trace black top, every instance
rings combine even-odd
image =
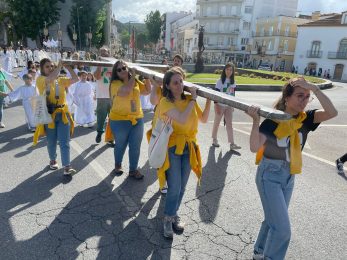
[[[260,125],[259,132],[265,135],[266,137],[264,153],[264,156],[270,159],[285,160],[289,162],[290,160],[290,137],[285,137],[281,139],[277,139],[273,132],[274,132],[279,124],[269,119],[265,119]],[[301,145],[303,149],[306,142],[308,133],[315,130],[319,125],[319,123],[314,123],[314,115],[316,110],[306,110],[307,117],[303,122],[302,128],[298,129],[300,140]]]

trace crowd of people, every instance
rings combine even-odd
[[[48,58],[41,59],[38,67],[32,62],[26,67],[22,77],[25,84],[14,90],[4,74],[0,71],[0,105],[3,101],[3,97],[7,96],[13,101],[22,99],[28,126],[34,132],[34,145],[38,142],[40,137],[46,135],[49,164],[50,169],[55,170],[59,168],[56,151],[59,144],[64,175],[70,176],[76,172],[71,163],[69,142],[74,130],[74,124],[92,128],[96,120],[96,143],[100,143],[105,132],[110,131],[112,137],[106,134],[104,140],[114,145],[114,168],[111,174],[118,175],[124,174],[123,161],[126,148],[128,147],[129,170],[127,176],[141,181],[145,176],[138,169],[141,145],[144,134],[144,114],[140,97],[147,96],[154,109],[152,129],[159,119],[165,121],[170,120],[173,130],[169,138],[164,164],[157,171],[160,190],[166,194],[164,214],[163,235],[167,238],[172,238],[175,231],[184,231],[184,224],[178,213],[192,169],[199,181],[202,177],[202,162],[197,137],[199,123],[207,123],[212,102],[207,99],[203,109],[197,102],[197,90],[194,86],[189,88],[190,95],[184,92],[184,84],[185,74],[182,68],[183,58],[177,54],[173,60],[173,67],[166,72],[162,81],[151,78],[141,78],[122,60],[118,60],[112,68],[102,67],[93,68],[64,66],[61,61],[56,64]],[[294,185],[295,175],[302,172],[302,150],[310,132],[316,130],[319,124],[336,116],[337,111],[331,101],[319,88],[299,77],[291,80],[284,86],[281,98],[277,102],[275,108],[294,116],[289,121],[277,121],[266,119],[260,124],[259,107],[250,107],[246,113],[254,120],[250,138],[250,151],[256,153],[256,158],[259,165],[256,174],[256,182],[264,213],[264,217],[254,249],[253,259],[284,259],[289,244],[291,233],[288,208]],[[211,142],[213,146],[220,147],[217,136],[221,121],[224,117],[230,150],[242,148],[235,143],[232,125],[233,108],[215,102],[214,106],[215,114]],[[33,125],[33,112],[30,105],[30,96],[47,95],[47,107],[52,118],[52,122],[46,125]],[[234,77],[235,67],[229,62],[224,67],[221,77],[216,83],[215,91],[235,96],[237,85]],[[304,110],[312,98],[313,94],[323,107],[319,110]],[[336,161],[339,171],[343,173],[343,164],[347,159],[345,155]],[[100,54],[108,57],[108,49],[102,49]],[[151,138],[151,130],[148,131],[147,140]],[[12,92],[5,92],[6,85]],[[96,109],[94,113],[94,101],[96,101]]]

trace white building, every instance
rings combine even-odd
[[[252,44],[252,31],[255,31],[257,18],[272,17],[280,15],[295,16],[297,9],[298,0],[285,0],[287,1],[274,0],[197,0],[196,12],[196,16],[199,21],[199,25],[204,26],[205,32],[204,42],[205,48],[205,59],[209,62],[217,62],[224,63],[225,61],[232,60],[235,62],[243,62],[249,58],[249,49],[248,45]]]
[[[303,74],[305,71],[310,71],[310,69],[317,72],[321,71],[323,77],[325,72],[329,73],[332,79],[347,81],[347,11],[340,14],[336,14],[329,17],[298,26],[298,35],[294,58],[294,66],[298,66],[298,71]]]
[[[187,61],[192,61],[193,49],[194,46],[197,46],[197,39],[198,35],[197,32],[198,26],[198,22],[195,18],[195,14],[190,13],[185,16],[171,23],[171,41],[172,45],[170,47],[170,51],[172,55],[179,54]]]
[[[162,20],[162,24],[160,40],[160,48],[163,49],[165,48],[166,51],[170,51],[173,47],[174,43],[172,38],[171,37],[171,24],[179,19],[188,15],[192,13],[190,12],[186,12],[183,11],[179,12],[170,12],[163,14],[161,18]]]

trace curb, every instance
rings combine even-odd
[[[237,91],[257,91],[261,92],[264,91],[268,92],[271,91],[275,92],[282,91],[283,86],[281,85],[269,85],[251,84],[237,84]],[[326,79],[324,83],[316,84],[321,90],[329,89],[333,87],[333,85],[331,81]],[[215,84],[207,84],[193,83],[204,87],[210,88],[214,88],[215,86]]]

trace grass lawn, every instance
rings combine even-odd
[[[258,72],[266,74],[282,76],[283,77],[288,77],[293,78],[299,76],[304,76],[305,79],[313,83],[323,83],[324,81],[323,79],[316,77],[311,76],[307,76],[296,74],[285,72],[266,71],[262,70],[246,69],[245,69],[246,70],[252,72]]]
[[[220,74],[208,73],[200,73],[196,74],[192,73],[187,73],[186,76],[186,80],[193,83],[215,84],[218,79],[220,78]],[[284,85],[285,81],[279,80],[268,79],[260,78],[252,78],[248,77],[236,76],[235,80],[237,84],[253,84],[276,85]],[[298,74],[280,72],[260,71],[258,70],[249,70],[251,75],[252,71],[260,72],[268,74],[273,75],[283,76],[293,78],[298,76]],[[322,79],[314,77],[306,76],[305,75],[305,79],[313,83],[321,83],[325,82]]]
[[[187,81],[194,83],[215,84],[220,77],[220,75],[216,74],[203,73],[199,74],[187,73],[186,78]],[[248,77],[236,76],[235,79],[237,84],[254,84],[275,85],[284,85],[284,81],[279,80],[267,79],[250,78]]]

